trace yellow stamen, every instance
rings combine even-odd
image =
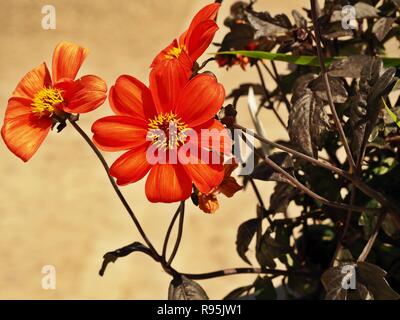
[[[186,47],[185,45],[181,45],[178,47],[174,47],[169,50],[165,56],[166,59],[170,60],[174,59],[178,59],[182,52],[183,51],[187,52],[186,51]]]
[[[49,117],[53,116],[53,115],[56,110],[56,106],[64,101],[61,90],[54,88],[50,87],[48,88],[44,88],[37,93],[34,97],[32,104],[31,103],[32,109],[32,113],[40,117],[45,116]]]
[[[154,119],[150,119],[148,125],[148,137],[153,140],[153,144],[154,144],[159,148],[163,150],[170,149],[175,149],[184,144],[186,140],[187,136],[185,132],[189,130],[187,126],[175,113],[170,112],[168,113],[162,113],[157,115]]]

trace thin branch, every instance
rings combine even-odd
[[[339,252],[342,247],[342,245],[347,234],[348,230],[350,226],[352,214],[353,213],[350,209],[347,213],[345,223],[339,239],[334,253],[330,265],[333,266]],[[356,193],[356,189],[352,186],[350,198],[350,205],[354,205],[355,197]]]
[[[301,191],[309,196],[314,199],[330,207],[339,209],[348,210],[359,212],[380,212],[380,210],[366,208],[364,207],[359,207],[341,203],[331,201],[317,194],[310,189],[304,185],[293,176],[269,158],[265,156],[263,159],[268,165],[272,167],[273,170],[283,175],[287,180]]]
[[[234,275],[243,274],[268,274],[278,276],[283,275],[287,276],[288,275],[293,275],[314,276],[318,276],[320,275],[309,273],[311,272],[293,271],[274,269],[260,268],[254,267],[256,268],[235,268],[227,269],[211,272],[199,274],[181,274],[189,278],[195,280],[202,280],[214,278],[218,277]]]
[[[288,131],[288,127],[287,126],[280,115],[279,114],[277,110],[276,110],[274,106],[271,107],[273,108],[271,108],[274,114],[278,120],[279,122],[285,130],[286,131]]]
[[[109,172],[109,167],[106,161],[101,153],[91,140],[79,125],[74,120],[69,120],[72,125],[75,129],[83,138],[94,152],[100,161],[104,168],[111,184],[117,195],[131,218],[139,232],[149,248],[157,258],[161,257],[159,255],[144,231],[133,211],[130,207],[128,203],[117,185],[114,179]]]
[[[301,224],[309,219],[323,219],[327,217],[323,212],[321,209],[318,211],[316,211],[312,213],[300,215],[300,216],[293,218],[287,218],[274,220],[273,225],[282,224],[287,224],[293,226],[291,227],[295,227]]]
[[[354,186],[356,187],[366,195],[372,198],[377,200],[382,206],[387,208],[394,219],[396,226],[400,228],[400,208],[394,203],[384,195],[368,186],[368,185],[357,176],[348,173],[328,163],[313,158],[293,149],[271,141],[256,134],[257,133],[252,132],[252,134],[255,138],[264,143],[270,144],[270,145],[287,152],[291,154],[296,157],[303,159],[315,165],[326,169],[338,174],[353,183]],[[233,127],[241,130],[246,132],[247,129],[242,126],[237,124],[233,124]]]
[[[275,77],[275,80],[280,91],[282,99],[285,104],[288,111],[292,110],[291,109],[291,105],[286,95],[283,90],[283,85],[278,72],[275,62],[271,60],[271,63]],[[262,62],[265,68],[267,68],[267,66],[263,60]]]
[[[278,82],[278,77],[277,79],[276,74],[274,75],[270,69],[268,67],[263,60],[260,60],[261,63],[267,72],[275,82]]]
[[[185,210],[185,201],[182,201],[180,207],[179,223],[178,232],[177,238],[172,252],[170,258],[168,259],[167,266],[170,266],[177,253],[178,249],[179,248],[183,233],[183,229]]]
[[[200,65],[196,71],[195,75],[196,74],[207,66],[208,64],[209,63],[216,60],[213,56],[212,58],[210,58],[206,60]]]
[[[259,207],[260,205],[265,211],[266,209],[264,202],[258,189],[253,179],[250,179],[250,184],[251,184],[259,203]],[[257,228],[256,237],[256,250],[259,246],[262,235],[262,225],[260,224],[258,230]],[[272,221],[270,217],[268,216],[266,217],[270,225],[272,224]],[[257,211],[257,218],[261,220],[263,217],[258,215],[258,209]]]
[[[260,79],[261,84],[264,94],[265,99],[268,100],[270,97],[270,95],[266,86],[266,83],[263,74],[257,60],[255,65]],[[283,126],[286,131],[287,131],[287,127],[283,120],[280,116],[276,109],[274,107],[272,103],[271,105],[272,107],[271,108],[281,125]],[[267,67],[267,70],[270,74],[272,78],[276,81],[277,81],[274,77],[269,69]],[[260,62],[266,67],[263,62],[263,61]]]
[[[266,83],[260,67],[258,63],[258,61],[255,65],[260,79],[264,94],[264,95],[267,100],[270,96],[270,95],[266,86]]]
[[[386,212],[384,212],[379,216],[373,231],[368,241],[359,257],[357,261],[361,262],[365,261],[369,254],[372,248],[379,233],[379,231],[386,216]]]
[[[169,225],[165,238],[163,246],[162,255],[163,258],[166,259],[166,253],[169,240],[172,230],[179,215],[181,211],[181,204],[180,204],[177,209]]]
[[[283,175],[288,181],[290,183],[295,187],[312,198],[326,205],[334,208],[341,209],[350,210],[358,212],[381,212],[381,210],[365,208],[366,207],[358,207],[331,201],[321,196],[314,192],[295,178],[295,177],[282,168],[268,157],[258,150],[252,146],[256,154],[262,159],[275,171]]]
[[[265,205],[260,193],[253,179],[250,179],[250,182],[257,198],[260,206],[263,208],[265,208]]]
[[[274,147],[287,152],[297,157],[305,160],[313,164],[324,168],[333,172],[337,173],[342,176],[346,175],[345,171],[342,170],[328,163],[318,160],[298,151],[280,144],[272,141],[260,136],[256,133],[251,132],[253,133],[251,134],[257,139],[262,142],[270,145]],[[248,129],[238,124],[234,124],[233,127],[241,130],[245,132]]]
[[[317,51],[321,70],[321,74],[324,80],[329,104],[331,112],[333,116],[334,121],[339,134],[340,139],[344,147],[346,153],[350,168],[354,173],[356,169],[355,162],[351,152],[351,150],[346,137],[340,120],[336,111],[330,86],[329,82],[328,75],[325,65],[321,44],[321,35],[318,22],[317,7],[317,0],[311,0],[311,12],[314,28]]]

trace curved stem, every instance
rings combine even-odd
[[[273,74],[272,71],[271,71],[263,60],[260,60],[260,62],[263,66],[264,68],[270,76],[275,82],[278,82],[278,80],[276,76],[276,75]]]
[[[359,212],[377,212],[382,210],[371,209],[363,207],[359,207],[347,204],[340,203],[329,200],[317,194],[308,188],[299,181],[293,176],[286,171],[268,157],[264,157],[264,161],[276,171],[283,175],[287,180],[300,190],[312,198],[324,204],[333,208],[341,209]]]
[[[374,209],[359,207],[354,206],[331,201],[317,194],[310,189],[304,185],[293,176],[273,161],[267,156],[265,156],[255,148],[253,148],[258,155],[262,159],[275,171],[281,174],[294,186],[312,198],[328,206],[339,209],[348,210],[359,212],[381,212],[381,209]],[[305,155],[299,152],[294,150],[272,142],[267,139],[260,136],[255,133],[252,133],[257,139],[264,143],[268,143],[281,149],[287,151],[291,153],[298,154],[302,158],[310,159],[314,164],[314,162],[324,167],[330,167],[332,171],[339,172],[345,177],[346,173],[340,169],[324,163],[320,161]],[[246,132],[246,128],[236,124],[232,126]]]
[[[275,63],[273,60],[270,60],[274,73],[278,88],[280,90],[282,97],[283,101],[285,104],[288,111],[289,113],[291,109],[291,105],[285,93],[284,92],[282,83]],[[263,60],[262,63],[263,64],[266,69],[267,67],[267,66]]]
[[[357,261],[360,262],[364,262],[368,256],[378,235],[380,229],[382,224],[383,223],[386,216],[386,211],[379,216],[373,231],[368,241],[359,257]]]
[[[167,231],[164,242],[163,247],[162,256],[165,260],[166,258],[166,253],[169,240],[173,227],[175,224],[177,218],[180,213],[181,209],[181,205],[179,205],[172,219]]]
[[[83,138],[94,152],[100,161],[104,168],[111,184],[120,200],[134,223],[139,232],[149,248],[156,256],[156,257],[160,257],[156,250],[148,238],[141,225],[119,188],[116,183],[114,179],[109,172],[109,167],[106,161],[101,153],[91,140],[79,125],[74,121],[70,119],[69,121],[75,129]]]
[[[270,145],[274,147],[287,152],[297,157],[305,160],[313,164],[324,168],[333,172],[337,173],[342,176],[346,176],[346,172],[326,162],[321,161],[311,157],[294,149],[285,146],[262,137],[256,133],[252,132],[252,135],[258,140],[262,142]],[[233,127],[241,130],[245,132],[248,129],[238,124],[233,124]]]
[[[263,89],[265,99],[267,99],[268,100],[270,96],[267,89],[265,80],[263,74],[259,65],[258,62],[255,65],[260,79],[261,85]],[[274,114],[280,123],[284,128],[287,132],[287,127],[283,120],[273,105],[272,103],[272,108],[271,108]],[[264,65],[262,61],[261,62],[265,67],[268,72],[269,72],[271,77],[276,81],[277,81],[270,71],[267,67],[268,66]]]
[[[334,253],[330,265],[333,266],[335,262],[341,248],[351,223],[352,212],[350,209],[347,213],[345,223],[339,239]],[[356,190],[352,184],[352,186],[350,198],[350,205],[353,205],[355,200]]]
[[[312,276],[314,275],[308,272],[296,271],[292,271],[275,269],[259,268],[230,268],[232,269],[227,269],[211,272],[199,274],[187,274],[183,273],[182,275],[186,276],[188,278],[195,280],[201,280],[214,278],[218,277],[234,275],[243,274],[268,274],[277,276],[284,275],[305,275]]]
[[[255,65],[260,79],[262,88],[264,93],[265,98],[268,99],[269,97],[269,93],[266,86],[265,80],[260,67],[258,63],[258,61]]]
[[[260,141],[287,152],[291,154],[296,157],[300,158],[309,162],[315,165],[326,169],[338,174],[353,183],[353,185],[361,191],[366,195],[372,198],[377,200],[381,205],[387,208],[394,219],[396,226],[400,228],[400,208],[397,207],[395,203],[394,203],[384,195],[370,187],[358,177],[349,173],[326,162],[321,161],[306,155],[298,151],[293,149],[271,141],[258,135],[252,131],[253,136]],[[233,124],[233,127],[241,130],[245,132],[247,131],[247,128],[237,124]]]
[[[185,211],[185,201],[182,201],[180,207],[180,215],[177,239],[176,240],[173,250],[169,259],[168,258],[167,266],[170,266],[172,262],[175,257],[177,252],[182,238],[183,232],[184,217]]]
[[[265,205],[260,193],[253,179],[251,179],[249,180],[252,186],[253,190],[254,191],[260,206],[265,209]]]
[[[253,179],[250,179],[250,182],[257,198],[259,203],[259,206],[263,208],[266,211],[265,205],[260,193]],[[262,235],[262,224],[260,224],[257,230],[256,235],[256,249],[259,246]],[[270,217],[269,216],[265,217],[267,218],[269,225],[272,225],[272,221]],[[261,221],[263,217],[259,215],[259,210],[257,210],[257,218]]]

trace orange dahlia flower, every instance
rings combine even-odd
[[[179,38],[179,40],[175,39],[171,44],[159,53],[153,61],[152,66],[153,67],[160,63],[171,64],[176,66],[180,64],[188,68],[191,70],[194,63],[201,56],[211,43],[214,36],[218,28],[218,27],[215,21],[220,6],[217,2],[203,7],[194,17],[189,27]]]
[[[202,8],[194,17],[188,29],[180,36],[179,40],[175,39],[170,45],[159,53],[153,61],[151,66],[152,68],[150,80],[151,85],[157,92],[157,86],[161,84],[164,87],[172,86],[181,90],[186,83],[188,78],[192,75],[192,69],[195,62],[204,52],[210,44],[218,28],[215,20],[221,4],[213,3]],[[165,98],[161,92],[154,97],[165,104]],[[174,91],[179,93],[179,90]]]
[[[152,202],[174,202],[186,199],[192,194],[192,182],[202,192],[207,193],[220,184],[224,177],[223,160],[213,165],[200,156],[204,151],[209,158],[216,154],[220,157],[223,150],[229,150],[231,146],[231,141],[225,128],[219,121],[215,120],[215,115],[223,104],[225,93],[223,86],[217,82],[214,76],[209,74],[200,74],[190,80],[186,79],[186,83],[183,88],[179,86],[165,87],[161,81],[154,87],[150,84],[150,89],[138,80],[130,76],[124,75],[119,77],[110,91],[109,99],[112,109],[116,115],[103,118],[96,121],[92,126],[93,140],[101,149],[108,151],[116,151],[129,150],[114,162],[110,169],[110,174],[117,179],[118,185],[124,185],[136,182],[146,176],[149,171],[145,188],[147,198]],[[197,158],[184,164],[178,157],[177,162],[171,161],[171,157],[167,158],[165,163],[151,163],[148,152],[152,146],[156,148],[159,152],[178,153],[191,143],[199,152],[195,155],[189,155]],[[210,137],[201,135],[202,130],[213,130],[218,133],[217,143],[211,143]],[[193,139],[188,132],[197,133],[200,139]],[[166,133],[160,136],[159,131]],[[171,126],[177,129],[171,131]]]
[[[84,76],[78,80],[74,80],[88,52],[86,49],[74,44],[63,42],[56,47],[53,55],[52,68],[52,78],[45,62],[25,75],[17,86],[8,102],[3,126],[1,132],[2,137],[9,150],[26,162],[34,155],[48,134],[51,128],[58,122],[65,122],[69,113],[86,113],[100,106],[105,101],[107,89],[105,82],[96,76],[90,75]]]

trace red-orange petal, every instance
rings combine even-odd
[[[215,20],[217,16],[220,5],[219,3],[212,3],[202,8],[194,17],[188,29],[180,38],[181,43],[185,43],[185,38],[186,34],[191,33],[193,29],[197,27],[200,23],[206,20]]]
[[[87,49],[72,43],[65,42],[61,42],[56,47],[53,54],[52,69],[53,82],[56,83],[60,80],[66,78],[74,80],[80,68],[88,53]]]
[[[3,126],[1,132],[2,137],[8,149],[25,162],[29,160],[36,152],[46,137],[52,125],[51,119],[46,117],[43,118],[39,118],[30,112],[30,100],[15,98],[9,99],[9,101]]]
[[[199,24],[194,28],[192,32],[187,34],[186,43],[188,53],[191,59],[195,61],[201,56],[210,45],[214,37],[217,30],[219,29],[216,23],[212,20],[205,20]]]
[[[221,122],[215,119],[211,119],[199,126],[191,128],[196,131],[198,139],[198,144],[200,148],[207,149],[217,152],[223,153],[226,155],[230,155],[232,150],[232,140],[228,131]]]
[[[185,170],[199,191],[203,193],[208,194],[223,181],[224,175],[224,170],[222,162],[222,158],[220,164],[216,164],[208,163],[212,161],[204,161],[200,159],[201,155],[200,152],[198,163],[190,163],[183,165]],[[209,159],[212,160],[212,155],[213,154],[209,153]]]
[[[125,185],[136,182],[140,180],[147,174],[151,167],[146,158],[147,145],[143,145],[142,147],[136,148],[125,153],[116,160],[113,164],[110,169],[110,174],[117,179],[117,185]]]
[[[150,74],[150,88],[158,114],[159,113],[164,113],[174,111],[177,100],[182,90],[188,82],[191,75],[191,64],[189,66],[181,62],[188,56],[183,51],[178,59],[169,59],[161,61],[153,68]]]
[[[182,201],[190,197],[192,190],[192,182],[181,165],[163,164],[156,164],[151,170],[146,182],[145,191],[146,189],[146,195],[149,201],[154,203],[159,202],[169,203]]]
[[[169,45],[163,50],[154,58],[150,67],[152,68],[156,66],[160,62],[165,60],[167,55],[169,51],[175,47],[179,47],[179,45],[176,39],[175,40],[174,39],[170,45]]]
[[[68,101],[70,97],[74,90],[73,90],[75,86],[75,81],[71,79],[64,78],[52,86],[55,88],[59,89],[62,93],[62,94],[64,101]]]
[[[189,70],[191,70],[193,66],[193,60],[189,57],[186,44],[182,42],[180,44],[175,38],[170,45],[169,45],[158,54],[153,60],[151,67],[152,68],[156,67],[157,65],[163,61],[168,60],[179,60],[179,61],[182,65],[184,67]],[[173,49],[177,49],[179,53],[175,53],[179,56],[177,57],[172,54],[171,56],[171,51],[173,51]]]
[[[96,109],[103,104],[106,98],[107,91],[107,87],[105,82],[100,78],[96,76],[92,75],[87,75],[75,81],[67,93],[68,99],[64,105],[63,110],[69,113],[86,113]]]
[[[31,114],[32,109],[31,104],[32,104],[32,100],[30,99],[18,97],[13,97],[9,99],[4,118],[5,120],[9,119],[13,119],[21,116]]]
[[[126,150],[140,146],[146,143],[147,129],[145,123],[140,120],[131,117],[121,116],[108,116],[98,120],[92,125],[93,139],[97,146],[106,151],[115,151]]]
[[[215,20],[217,16],[218,12],[219,8],[220,10],[221,4],[219,3],[214,3],[207,5],[200,10],[199,11],[193,18],[191,23],[191,27],[196,25],[205,20],[212,19],[210,20]]]
[[[109,95],[109,100],[112,110],[118,115],[125,115],[146,121],[150,118],[154,117],[156,113],[154,103],[149,89],[147,86],[137,79],[128,75],[122,75],[117,79],[115,84],[111,89]]]
[[[12,95],[16,97],[20,97],[29,99],[33,99],[36,93],[45,87],[51,86],[51,79],[50,74],[47,67],[45,63],[42,63],[41,65],[27,73],[20,81],[17,86]]]
[[[223,86],[217,82],[215,76],[208,74],[200,74],[190,80],[181,93],[178,102],[177,101],[176,113],[191,127],[199,126],[215,116],[222,106],[225,98],[225,91]]]

